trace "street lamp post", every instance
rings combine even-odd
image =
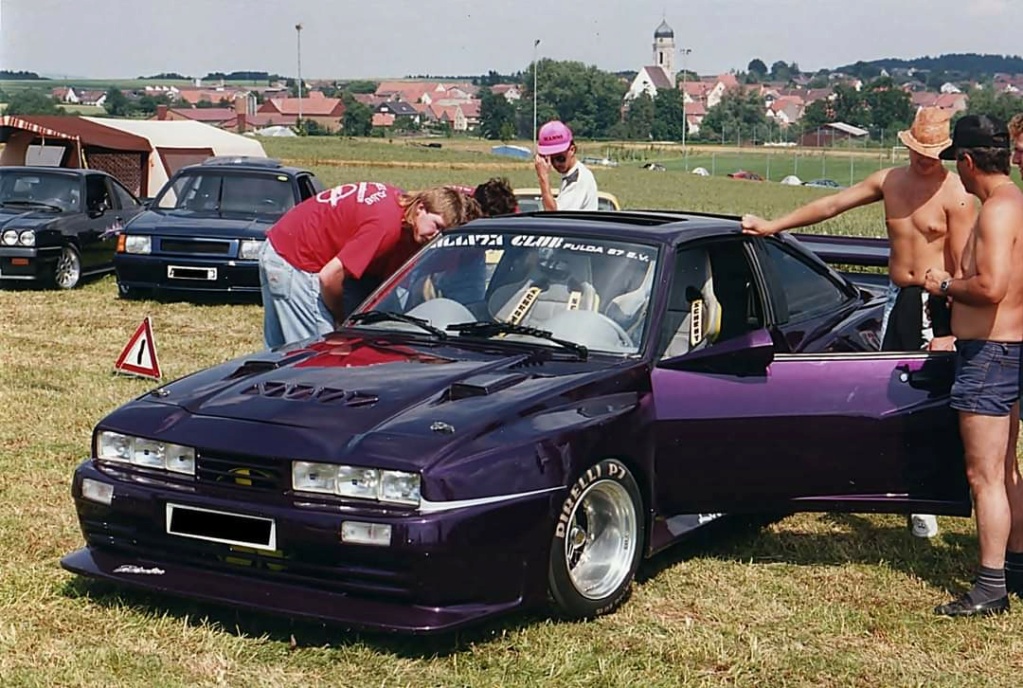
[[[297,124],[301,125],[303,114],[302,108],[303,104],[302,97],[303,99],[301,68],[301,32],[303,27],[301,23],[297,23],[295,26],[297,37],[297,60],[298,82],[298,120]]]
[[[686,80],[687,76],[686,69],[686,58],[692,51],[688,48],[680,48],[680,52],[682,57],[682,113],[683,117],[682,126],[682,143],[684,164],[684,168],[688,173],[688,161],[686,143],[686,138],[688,127],[688,120],[686,112],[686,99],[687,95],[686,88]]]
[[[538,64],[537,49],[540,43],[540,39],[535,39],[533,48],[533,70],[534,74],[533,85],[533,133],[534,153],[537,143],[537,102],[538,100],[537,85]]]

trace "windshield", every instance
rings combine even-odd
[[[283,174],[241,174],[199,170],[182,173],[166,186],[151,206],[159,209],[205,213],[231,213],[249,215],[281,215],[294,205],[294,195],[290,178]]]
[[[578,344],[593,352],[636,354],[642,345],[658,253],[656,246],[596,238],[508,233],[476,234],[461,232],[444,234],[421,251],[412,262],[386,284],[381,293],[363,305],[360,311],[382,311],[417,317],[455,337],[483,336],[481,328],[447,328],[451,325],[480,322],[508,323],[545,331],[553,337]],[[413,332],[423,329],[390,319],[358,325]],[[498,333],[494,340],[526,341],[553,346],[549,340],[517,333]]]
[[[80,207],[80,181],[78,177],[64,174],[20,170],[0,172],[0,201],[3,205],[47,208],[64,211],[78,211]]]

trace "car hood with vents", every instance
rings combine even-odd
[[[115,411],[100,423],[101,428],[220,451],[311,460],[351,461],[353,456],[390,457],[395,468],[422,468],[441,452],[490,434],[533,414],[541,414],[567,406],[573,410],[600,404],[604,388],[621,403],[622,382],[613,380],[620,365],[610,361],[577,361],[555,350],[496,345],[461,348],[447,344],[339,334],[239,359],[170,383]],[[588,419],[604,413],[596,407],[583,413]]]

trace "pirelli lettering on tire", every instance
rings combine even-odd
[[[590,468],[572,484],[569,490],[569,494],[562,506],[555,532],[555,537],[562,540],[567,532],[567,527],[576,503],[585,490],[587,486],[604,477],[611,479],[620,479],[626,475],[626,468],[617,461],[610,460],[596,464]]]

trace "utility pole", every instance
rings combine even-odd
[[[303,27],[301,23],[297,23],[295,26],[297,37],[297,60],[298,82],[298,119],[297,124],[301,125],[303,114],[303,85],[301,73],[301,32]]]
[[[692,51],[688,48],[679,48],[682,58],[682,144],[684,163],[684,168],[688,173],[688,160],[686,144],[686,138],[688,127],[688,120],[686,112],[686,99],[687,95],[686,88],[686,80],[687,76],[686,69],[686,58]]]
[[[533,134],[534,154],[537,143],[537,107],[538,95],[537,90],[538,76],[538,63],[537,50],[541,40],[535,38],[533,48],[533,95]]]

